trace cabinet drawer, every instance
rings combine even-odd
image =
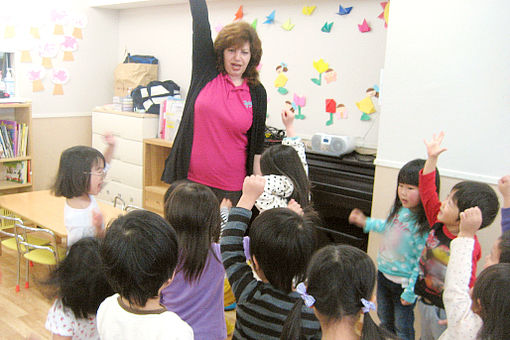
[[[106,132],[111,132],[115,135],[120,136],[123,138],[137,141],[141,141],[146,138],[154,138],[157,136],[158,122],[158,115],[154,115],[154,117],[146,117],[142,118],[108,113],[94,112],[92,114],[92,133],[103,134]]]
[[[126,205],[134,205],[140,207],[142,206],[142,189],[135,188],[115,181],[109,181],[102,190],[97,196],[97,198],[108,202],[113,203],[113,200],[116,195],[120,195],[120,196]]]
[[[113,181],[121,183],[135,188],[142,189],[143,177],[143,168],[142,166],[120,161],[113,158],[111,166],[108,172],[106,180],[109,181]]]
[[[145,193],[144,208],[151,211],[163,215],[164,211],[164,207],[163,196],[160,194],[146,190],[144,193]]]
[[[142,166],[143,162],[143,143],[140,141],[136,141],[122,138],[118,136],[115,136],[116,142],[113,158],[126,162]],[[93,133],[92,138],[92,146],[103,153],[106,149],[106,144],[103,139],[103,135]]]

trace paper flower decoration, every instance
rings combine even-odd
[[[18,42],[18,49],[21,51],[20,60],[21,63],[31,63],[32,61],[32,57],[30,52],[35,46],[34,40],[32,39],[27,38],[23,39],[19,39]]]
[[[0,17],[0,21],[4,27],[4,34],[3,38],[5,39],[9,39],[14,38],[16,34],[15,27],[15,18],[11,15],[9,14],[9,10],[2,7],[2,11]]]
[[[31,25],[29,34],[35,39],[40,39],[39,27],[33,26],[32,27]]]
[[[322,82],[322,73],[323,73],[329,69],[329,64],[327,63],[321,58],[320,60],[312,62],[315,69],[319,72],[319,78],[312,78],[311,81],[317,85],[319,85],[320,86]]]
[[[333,123],[333,114],[336,113],[336,101],[333,99],[326,99],[325,102],[325,107],[326,105],[325,111],[330,114],[330,119],[326,122],[326,126],[332,125]]]
[[[56,35],[63,35],[64,33],[64,28],[63,30],[64,25],[68,23],[69,19],[69,16],[67,10],[63,9],[53,9],[50,14],[50,17],[51,21],[55,24],[53,34]]]
[[[74,57],[72,52],[77,50],[78,46],[78,43],[76,38],[72,36],[64,36],[63,42],[61,43],[61,47],[64,52],[63,61],[73,61]]]
[[[52,70],[51,77],[51,81],[55,84],[53,92],[53,95],[62,95],[64,94],[63,89],[63,84],[67,83],[69,79],[69,74],[67,70],[63,68],[55,68]]]
[[[298,115],[297,113],[294,118],[302,120],[306,118],[301,112],[301,108],[305,106],[306,104],[306,98],[305,96],[301,96],[301,97],[294,93],[293,104],[297,107],[298,111]]]
[[[45,42],[39,45],[39,55],[41,56],[42,60],[42,64],[45,68],[49,69],[53,67],[51,59],[55,57],[58,53],[58,44],[53,42]]]
[[[72,36],[76,38],[77,39],[83,39],[83,34],[82,30],[85,28],[88,22],[87,16],[83,14],[77,14],[79,15],[74,15],[71,20],[74,27],[73,30]]]
[[[27,74],[28,78],[32,83],[32,91],[35,92],[39,92],[44,90],[44,86],[43,85],[42,80],[45,76],[45,71],[41,66],[35,65],[30,69],[28,70]]]

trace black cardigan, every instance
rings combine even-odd
[[[216,67],[216,57],[212,40],[207,8],[205,0],[190,0],[190,5],[193,21],[193,47],[191,84],[188,92],[181,122],[169,156],[165,162],[165,168],[162,175],[161,180],[169,184],[177,180],[187,178],[191,154],[194,128],[194,109],[196,100],[201,90],[212,80],[220,74]],[[250,86],[250,93],[252,101],[253,119],[252,125],[248,132],[246,171],[249,176],[253,171],[254,155],[263,153],[265,123],[267,107],[267,95],[264,87],[260,83],[255,86]]]

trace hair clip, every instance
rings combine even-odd
[[[371,310],[376,310],[376,308],[375,304],[371,301],[369,301],[363,298],[361,298],[361,301],[364,307],[362,307],[363,314],[364,313],[366,313],[370,311]]]
[[[306,293],[306,287],[303,282],[300,282],[296,287],[296,292],[298,292],[303,300],[306,306],[310,308],[311,307],[314,305],[315,301],[316,301],[314,297]]]

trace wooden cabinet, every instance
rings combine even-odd
[[[116,146],[110,169],[106,178],[106,185],[97,197],[102,200],[112,202],[115,196],[120,196],[126,205],[142,206],[143,170],[144,172],[143,151],[143,140],[146,138],[156,137],[159,117],[153,114],[143,114],[131,112],[123,112],[107,110],[102,108],[95,108],[92,114],[92,146],[102,152],[106,149],[106,145],[103,140],[103,136],[106,132],[110,132],[114,134],[116,141]]]
[[[0,194],[5,194],[14,193],[32,190],[33,177],[31,172],[32,148],[31,134],[32,130],[32,107],[30,102],[23,103],[0,103],[0,119],[16,121],[18,123],[26,123],[28,135],[26,149],[26,156],[21,156],[10,158],[0,158]],[[22,184],[5,180],[5,164],[9,162],[17,162],[22,160],[27,168],[27,182]]]
[[[143,142],[143,162],[144,166],[143,173],[143,203],[142,207],[153,212],[163,215],[163,196],[170,185],[160,180],[164,169],[165,161],[169,155],[172,146],[172,142],[157,138],[152,139],[145,139]]]

